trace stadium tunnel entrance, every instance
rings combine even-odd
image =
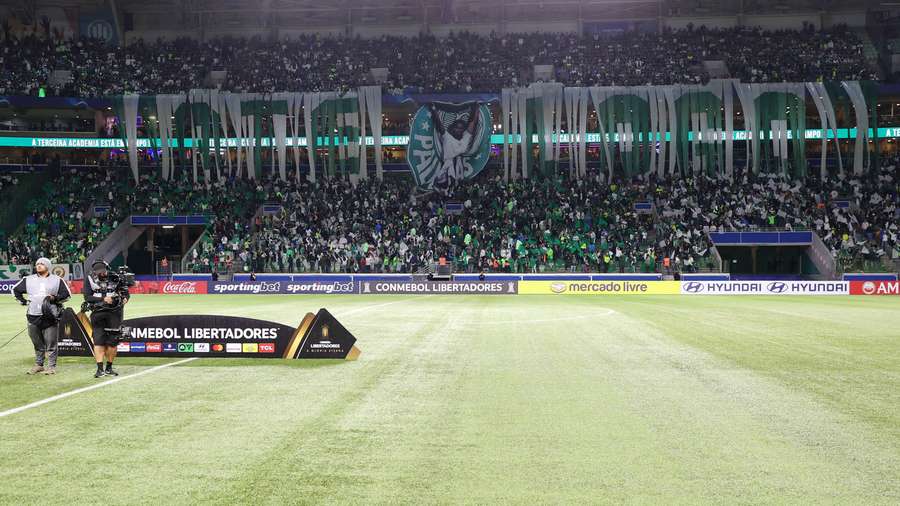
[[[185,254],[203,233],[205,227],[193,225],[164,225],[146,227],[145,232],[129,245],[125,259],[132,271],[138,274],[155,274],[163,275],[178,271],[182,258]]]

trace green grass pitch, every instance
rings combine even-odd
[[[325,503],[486,504],[681,503],[900,504],[900,299],[889,297],[780,297],[366,296],[136,296],[128,308],[129,316],[184,313],[216,313],[259,318],[297,325],[305,312],[328,307],[357,338],[362,354],[358,362],[203,359],[159,370],[0,418],[0,504],[286,504]],[[57,376],[25,376],[33,352],[24,335],[0,351],[0,412],[96,383],[91,359],[62,359]],[[8,297],[0,307],[0,343],[24,326],[24,310]],[[123,377],[174,360],[130,358],[118,363]]]

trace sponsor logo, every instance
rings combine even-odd
[[[773,281],[769,282],[749,281],[691,281],[681,283],[681,294],[695,294],[702,293],[712,295],[724,294],[735,295],[841,295],[849,293],[849,283],[841,281],[832,282],[814,281]]]
[[[18,280],[0,280],[0,294],[11,294],[11,290],[18,282]],[[73,287],[72,291],[75,293]]]
[[[281,282],[242,282],[240,283],[213,283],[213,293],[242,294],[281,293]]]
[[[323,293],[327,294],[336,293],[354,293],[354,284],[351,280],[347,282],[323,282],[301,283],[288,283],[285,290],[289,293]]]
[[[258,349],[259,353],[275,353],[275,344],[273,343],[259,343]]]
[[[851,293],[857,295],[900,295],[900,281],[867,281],[863,282],[859,281],[854,281],[851,285]]]
[[[117,349],[116,347],[117,352],[129,352],[131,348],[131,343],[129,342],[121,342],[117,345]]]
[[[206,353],[210,352],[210,344],[208,343],[194,343],[194,349],[193,351],[197,353]]]
[[[177,351],[177,347],[175,343],[171,343],[167,342],[163,344],[163,352],[175,352]]]
[[[132,342],[130,348],[130,352],[133,353],[142,353],[146,352],[146,344],[142,342]]]
[[[150,342],[146,343],[146,351],[149,353],[157,353],[162,352],[162,343],[158,342]]]
[[[578,280],[536,281],[527,280],[518,282],[517,290],[519,294],[543,294],[572,295],[606,295],[657,294],[681,294],[681,284],[676,281],[590,281]]]
[[[258,353],[258,343],[243,343],[242,346],[242,352],[245,353]]]
[[[340,343],[334,343],[330,341],[325,340],[310,344],[310,348],[313,350],[331,350],[340,349],[341,347]]]
[[[212,345],[212,351],[215,352],[223,352],[225,349],[224,345],[219,343],[216,343]]]
[[[196,294],[205,292],[205,290],[201,290],[200,284],[195,281],[179,281],[175,282],[169,281],[171,282],[165,282],[162,287],[162,293],[167,294]]]
[[[767,290],[771,293],[779,294],[784,292],[788,290],[787,284],[783,282],[772,282],[767,285]]]
[[[626,281],[624,282],[577,282],[569,283],[563,291],[580,292],[584,293],[593,292],[609,292],[632,293],[646,292],[648,287],[647,282],[632,282]]]
[[[179,353],[190,353],[194,352],[194,343],[178,343],[177,348]]]
[[[229,353],[241,353],[242,349],[241,343],[227,343],[226,346],[226,352]]]
[[[438,294],[517,294],[517,282],[483,282],[479,281],[465,282],[458,281],[438,282],[400,282],[385,281],[381,282],[360,282],[360,293]]]
[[[703,291],[704,287],[703,283],[697,282],[687,282],[682,285],[683,292],[692,293],[698,293]]]

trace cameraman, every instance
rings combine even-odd
[[[113,364],[116,354],[119,335],[106,329],[116,329],[121,326],[124,316],[124,306],[128,301],[130,297],[127,287],[121,285],[109,277],[109,265],[103,261],[95,261],[91,267],[91,273],[85,281],[83,290],[84,300],[92,306],[90,320],[92,328],[92,338],[94,346],[94,354],[97,368],[94,377],[99,378],[105,375],[118,376],[117,372],[113,369]],[[106,357],[106,367],[104,372],[103,364]]]
[[[64,280],[58,276],[50,273],[51,263],[48,258],[39,258],[35,264],[35,273],[20,280],[11,290],[16,299],[23,305],[27,305],[27,329],[35,350],[35,365],[26,373],[31,374],[43,373],[48,375],[55,374],[56,370],[58,351],[57,347],[58,337],[58,314],[54,315],[50,305],[58,305],[70,298],[70,291]],[[45,353],[48,360],[48,367],[44,369]],[[25,300],[26,293],[30,299]]]

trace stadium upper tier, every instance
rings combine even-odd
[[[224,90],[246,92],[305,91],[337,90],[373,83],[371,68],[386,68],[388,72],[383,88],[394,91],[417,89],[429,92],[497,92],[503,87],[520,86],[543,78],[534,74],[535,65],[552,65],[552,79],[572,86],[698,83],[709,79],[703,64],[705,60],[724,60],[729,76],[748,82],[792,82],[879,79],[876,69],[866,60],[863,42],[851,31],[840,27],[822,31],[813,30],[768,32],[749,28],[668,31],[658,34],[633,32],[610,36],[527,33],[485,36],[460,32],[441,39],[429,35],[370,39],[307,36],[281,41],[233,38],[204,41],[181,39],[170,41],[142,41],[119,47],[88,39],[70,40],[30,37],[19,39],[8,35],[0,47],[0,95],[48,95],[80,97],[97,97],[133,92],[147,94],[184,92],[209,85],[215,71],[225,71],[224,80],[212,84]],[[53,82],[54,71],[71,71],[71,82]]]
[[[707,232],[719,230],[750,230],[769,227],[815,230],[843,267],[900,256],[900,229],[897,169],[900,159],[885,160],[879,172],[803,183],[770,176],[737,176],[734,181],[701,177],[674,180],[638,179],[607,184],[592,180],[528,180],[504,184],[496,172],[486,171],[445,198],[437,194],[413,199],[412,183],[404,177],[362,181],[355,187],[340,179],[321,179],[316,183],[277,180],[220,180],[208,186],[186,178],[161,182],[156,176],[144,175],[136,186],[122,166],[93,170],[69,170],[45,187],[44,194],[30,201],[25,225],[0,252],[11,263],[28,263],[43,255],[60,262],[80,262],[130,214],[203,214],[211,218],[199,246],[188,253],[186,268],[200,272],[229,267],[243,271],[408,272],[427,267],[439,257],[448,257],[459,270],[534,272],[570,270],[603,271],[655,271],[667,257],[673,270],[689,272],[713,262]],[[278,214],[253,219],[258,207],[267,202],[282,205]],[[652,203],[656,212],[645,215],[634,208],[636,203]],[[90,212],[98,204],[111,206],[103,217]],[[458,203],[456,212],[449,211],[447,202]]]

